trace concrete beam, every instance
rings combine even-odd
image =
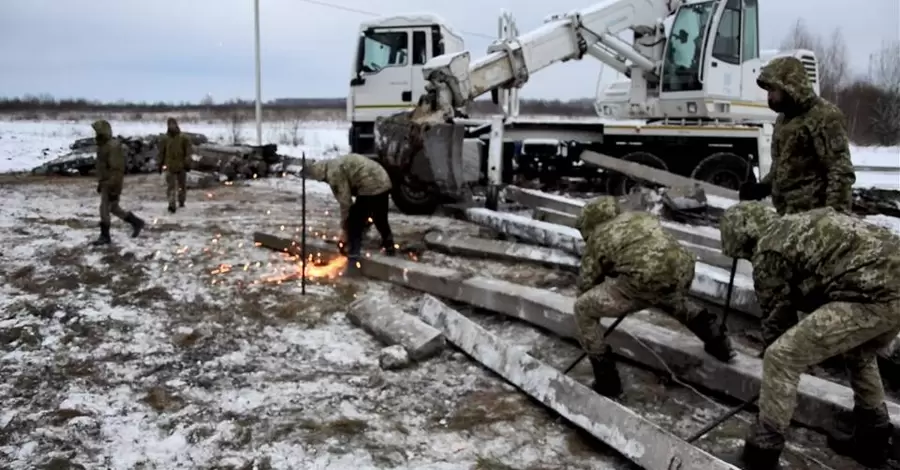
[[[301,257],[302,253],[301,241],[287,236],[278,236],[261,232],[254,232],[253,239],[255,245]],[[306,242],[307,248],[307,254],[311,254],[326,253],[333,254],[337,252],[337,247],[319,238],[308,237]]]
[[[578,257],[558,249],[528,245],[508,241],[492,240],[461,235],[447,235],[437,231],[427,232],[424,238],[426,246],[431,249],[454,255],[471,256],[489,256],[493,258],[511,261],[536,263],[556,269],[577,270],[581,260]]]
[[[604,397],[552,367],[531,356],[525,351],[507,343],[430,295],[426,295],[419,312],[423,319],[443,332],[449,341],[480,363],[546,406],[608,445],[642,468],[651,470],[692,469],[722,469],[737,470],[737,468],[686,442],[614,401]]]
[[[361,263],[364,275],[379,280],[387,281],[522,320],[567,338],[574,338],[573,298],[545,290],[480,276],[468,276],[455,270],[418,263],[403,259],[374,255]],[[648,367],[667,371],[658,358],[665,358],[668,368],[688,383],[744,400],[751,398],[759,389],[762,371],[762,360],[739,353],[733,363],[725,364],[705,354],[702,343],[693,336],[656,325],[648,321],[649,310],[632,315],[610,334],[609,341],[616,352]],[[833,430],[835,421],[853,409],[853,394],[850,388],[804,373],[798,387],[798,406],[794,417],[795,421],[814,428]],[[888,408],[895,427],[896,438],[900,439],[900,405],[889,401]],[[608,319],[602,323],[608,328],[615,319]]]
[[[584,242],[579,231],[573,228],[531,219],[527,217],[480,208],[473,208],[466,211],[467,218],[472,222],[519,238],[528,242],[547,247],[555,248],[581,256],[584,249]],[[723,305],[726,297],[730,275],[731,262],[729,260],[725,269],[699,262],[697,263],[691,293],[696,296]],[[742,274],[735,276],[735,285],[731,302],[731,308],[759,317],[760,313],[752,280],[747,274],[750,266],[745,262],[739,265]],[[692,250],[694,254],[704,257],[701,261],[715,262],[714,255],[707,250]]]
[[[525,206],[532,208],[542,207],[577,217],[586,203],[583,201],[577,200],[547,193],[545,192],[512,186],[507,186],[505,189],[507,198]]]
[[[403,311],[382,295],[369,294],[352,302],[347,311],[347,318],[355,325],[360,327],[380,340],[390,346],[397,345],[404,347],[410,359],[420,361],[429,358],[440,352],[445,344],[443,336],[440,331],[425,323],[418,318]]]

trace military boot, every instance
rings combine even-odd
[[[176,206],[174,203],[170,203],[168,206],[168,212],[173,214],[176,213]]]
[[[360,258],[357,254],[357,256],[348,256],[348,260],[347,265],[344,271],[344,277],[357,277],[361,275],[360,262]]]
[[[856,406],[853,411],[855,424],[854,429],[849,433],[837,432],[828,436],[828,445],[837,453],[852,458],[866,467],[880,467],[887,462],[891,447],[891,437],[893,433],[893,428],[885,403],[874,409],[867,409]]]
[[[704,350],[709,354],[719,360],[724,362],[728,362],[735,356],[735,352],[725,331],[724,325],[720,325],[716,317],[704,308],[699,314],[687,322],[685,326],[701,340],[704,344]]]
[[[92,245],[97,246],[111,244],[110,229],[110,224],[106,223],[100,223],[100,236],[96,240],[92,242]]]
[[[132,226],[132,230],[131,237],[134,238],[138,237],[141,231],[145,227],[145,222],[130,211],[125,218],[125,222]]]
[[[394,256],[396,253],[396,249],[394,241],[392,237],[384,240],[383,242],[383,246],[386,256]]]
[[[610,346],[606,346],[604,353],[598,356],[589,355],[589,360],[593,369],[594,381],[591,388],[596,392],[604,396],[611,398],[615,398],[619,396],[623,393],[623,389],[619,373],[617,369]]]
[[[775,470],[779,468],[779,460],[785,446],[785,437],[771,426],[761,421],[757,418],[756,422],[751,426],[750,431],[745,443],[740,459],[741,466],[746,470]]]

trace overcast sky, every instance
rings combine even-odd
[[[216,101],[254,97],[253,0],[0,0],[0,54],[4,61],[0,75],[0,96],[48,93],[58,97],[82,97],[107,101],[198,101],[210,93]],[[368,14],[319,5],[306,0],[261,0],[263,76],[263,98],[290,97],[333,97],[346,95],[358,23],[371,18]],[[776,48],[797,19],[804,16],[810,29],[825,36],[840,26],[850,51],[850,59],[856,72],[865,73],[869,55],[879,49],[881,41],[900,39],[900,0],[760,0],[762,48]],[[323,0],[330,4],[381,15],[427,11],[440,15],[464,34],[467,47],[475,57],[482,55],[496,32],[498,12],[504,8],[513,12],[522,33],[540,24],[545,16],[591,5],[589,0],[464,0],[457,2],[429,0]],[[570,99],[595,96],[601,65],[588,57],[581,62],[558,65],[535,75],[522,92],[523,97]],[[607,68],[604,81],[615,77]]]

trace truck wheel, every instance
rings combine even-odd
[[[617,196],[627,195],[637,184],[633,179],[623,174],[615,172],[609,172],[606,185],[606,193],[610,195]],[[648,152],[634,152],[625,155],[620,159],[667,171],[669,171],[666,163],[658,157]]]
[[[429,185],[414,181],[411,181],[409,177],[397,177],[392,179],[392,183],[393,187],[391,191],[392,200],[400,212],[407,215],[433,215],[440,203],[440,196],[436,188],[433,188]]]
[[[691,175],[691,179],[707,182],[722,187],[734,190],[738,190],[743,183],[753,176],[751,170],[750,163],[744,158],[732,153],[726,152],[719,152],[711,155],[702,160],[694,169]]]

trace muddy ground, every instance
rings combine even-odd
[[[630,469],[630,464],[532,401],[460,353],[450,350],[438,358],[398,371],[382,371],[376,357],[383,346],[348,322],[343,311],[351,300],[367,293],[390,295],[405,308],[414,309],[419,294],[400,287],[362,279],[327,278],[341,266],[319,266],[305,296],[301,295],[296,260],[253,246],[253,231],[298,233],[301,213],[297,181],[282,179],[189,192],[187,209],[168,215],[160,175],[128,177],[122,205],[148,220],[142,237],[131,240],[122,221],[113,221],[114,246],[101,249],[88,246],[97,235],[97,197],[93,180],[70,178],[22,178],[2,180],[0,275],[3,279],[0,326],[0,402],[0,467],[14,469],[46,468],[179,469],[377,469]],[[732,405],[641,369],[622,364],[627,390],[622,403],[664,428],[685,437]],[[573,281],[572,274],[542,268],[424,253],[418,260],[537,286],[563,289]],[[535,356],[562,368],[579,355],[577,347],[521,324],[462,308],[480,323],[506,339],[530,348]],[[786,468],[857,468],[852,462],[829,454],[821,434],[799,429],[793,433]],[[337,236],[336,206],[326,187],[309,182],[308,208],[309,236]],[[479,229],[447,218],[411,218],[392,212],[392,223],[399,243],[417,243],[429,228],[476,234]],[[738,447],[752,414],[743,413],[700,441],[699,446],[719,454]],[[572,373],[586,384],[592,378],[586,362]],[[373,229],[369,246],[379,243]]]

